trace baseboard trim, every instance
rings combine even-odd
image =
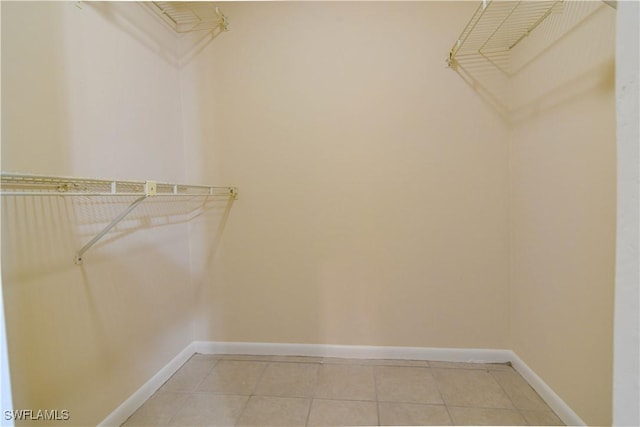
[[[121,425],[187,361],[194,353],[209,354],[235,354],[258,355],[303,356],[367,359],[389,359],[422,360],[453,362],[489,363],[501,363],[510,362],[513,366],[551,408],[566,425],[586,426],[584,422],[514,351],[503,349],[432,348],[420,347],[369,346],[313,344],[230,342],[193,341],[148,381],[102,421],[98,426],[103,427]]]
[[[586,423],[565,403],[563,399],[559,397],[547,383],[541,378],[514,352],[510,350],[511,356],[511,363],[514,368],[531,386],[567,426],[586,426]]]
[[[510,350],[490,349],[444,348],[409,347],[337,345],[317,344],[263,343],[237,342],[224,342],[194,341],[194,352],[206,354],[238,354],[261,355],[330,357],[364,359],[387,359],[426,360],[456,362],[497,363],[505,363],[511,360],[512,354]]]
[[[137,390],[102,421],[98,425],[98,427],[117,426],[121,425],[169,379],[195,352],[194,347],[194,343],[192,342],[168,363],[163,367],[150,379]]]

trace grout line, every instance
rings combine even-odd
[[[498,380],[495,373],[504,371],[484,368],[475,369],[450,367],[440,367],[434,368],[429,365],[429,361],[425,361],[426,366],[383,364],[373,364],[368,360],[363,360],[364,363],[357,363],[357,359],[343,359],[353,363],[327,363],[328,366],[350,366],[371,368],[374,382],[374,401],[376,405],[377,424],[381,426],[380,411],[380,402],[378,392],[378,376],[380,368],[414,368],[427,369],[432,377],[443,404],[397,401],[388,401],[392,403],[415,404],[421,405],[444,406],[452,425],[454,422],[450,409],[456,407],[465,408],[515,410],[522,418],[525,426],[529,424],[520,409],[516,407],[512,397]],[[311,411],[315,400],[363,402],[372,402],[372,400],[341,398],[328,398],[316,397],[322,372],[324,361],[286,360],[266,360],[262,358],[253,360],[244,358],[235,359],[219,358],[214,355],[210,360],[214,363],[208,371],[197,383],[194,390],[190,391],[179,390],[175,391],[170,390],[164,391],[185,395],[184,401],[171,415],[168,420],[170,424],[182,409],[193,395],[208,394],[234,396],[241,396],[247,399],[239,412],[234,424],[238,422],[245,412],[252,397],[256,397],[258,387],[264,379],[269,365],[284,363],[295,363],[305,365],[317,365],[316,372],[311,396],[306,397],[266,394],[258,397],[286,398],[304,399],[310,401],[305,422],[306,427],[309,423]],[[513,406],[510,408],[495,408],[475,406],[448,405],[445,401],[439,382],[433,373],[435,369],[442,369],[464,371],[482,371],[487,372],[505,394]],[[236,362],[261,363],[263,367],[258,379],[249,395],[244,394],[204,391],[199,391],[198,387],[211,375],[221,360]],[[192,355],[150,398],[162,391],[162,387],[193,359]]]
[[[451,425],[455,425],[455,423],[450,411],[447,403],[445,400],[441,390],[440,387],[439,383],[436,377],[433,373],[433,368],[429,368],[430,373],[434,380],[435,385],[447,413],[451,422]]]
[[[191,393],[187,393],[187,394],[194,395],[204,395],[225,396],[232,396],[247,397],[251,397],[252,395],[233,392],[226,392],[204,391],[196,391]],[[274,396],[269,396],[272,397],[276,397]]]
[[[238,423],[245,411],[251,398],[251,396],[244,396],[247,397],[246,401],[240,411],[239,411],[237,419],[233,422],[234,427],[237,423]]]
[[[482,409],[501,410],[513,410],[514,408],[497,407],[477,406],[454,405],[453,405],[448,405],[449,407],[456,408],[478,409]]]
[[[185,392],[183,393],[187,395],[186,396],[183,401],[182,404],[178,405],[178,407],[171,415],[168,420],[167,425],[171,425],[172,422],[176,416],[183,408],[186,404],[186,403],[190,398],[192,394],[192,393]]]
[[[376,400],[370,400],[354,399],[334,398],[313,398],[314,400],[331,401],[339,401],[354,402],[369,403],[376,402]],[[395,402],[398,403],[410,403],[408,402]]]
[[[309,424],[310,415],[312,406],[315,399],[313,398],[311,398],[305,422],[305,426],[308,426]]]
[[[169,418],[168,425],[172,425],[171,424],[177,414],[182,410],[186,403],[190,398],[196,391],[200,385],[211,373],[215,367],[218,363],[218,359],[214,359],[213,358],[214,362],[207,374],[205,374],[202,378],[196,385],[193,390],[189,392],[185,391],[180,391],[180,393],[187,394],[186,398],[184,400],[181,405],[177,408]],[[178,373],[188,362],[192,360],[196,353],[194,353],[170,378],[170,379]],[[170,380],[168,380],[155,392],[157,393],[162,390],[162,387]]]
[[[255,391],[260,383],[264,376],[269,363],[268,362],[248,360],[232,360],[235,361],[241,361],[256,362],[265,363],[265,364],[260,374],[259,378],[254,387],[252,391],[247,397],[247,399],[241,410],[239,411],[238,418],[235,420],[234,425],[239,421],[246,410],[249,402],[251,398],[255,396]],[[222,360],[228,360],[227,358]]]
[[[193,391],[191,392],[195,392],[199,387],[205,380],[206,378],[210,376],[213,371],[218,364],[219,363],[219,359],[214,359],[215,361],[210,369],[196,385]]]
[[[311,409],[312,409],[316,394],[317,390],[320,373],[320,372],[322,368],[322,363],[320,363],[316,370],[312,393],[311,394],[311,399],[307,415],[305,422],[305,426],[308,426],[310,417]]]
[[[264,376],[266,370],[268,366],[269,362],[265,362],[256,360],[231,360],[234,361],[244,362],[242,361],[253,362],[264,363],[264,365],[259,378],[254,387],[250,395],[247,396],[247,399],[241,410],[239,412],[238,418],[235,420],[234,425],[240,420],[246,409],[251,398],[255,396],[255,391]],[[223,360],[229,360],[227,359],[220,359]]]
[[[383,425],[381,424],[380,413],[378,392],[377,381],[377,375],[376,373],[378,366],[373,366],[373,372],[374,388],[376,407],[377,421],[377,425],[379,426]]]
[[[270,363],[271,362],[267,362],[263,368],[261,372],[258,380],[254,386],[250,396],[252,397],[257,395],[255,393],[258,387],[265,375],[265,373]]]
[[[500,388],[508,398],[517,414],[521,417],[524,422],[523,426],[524,425],[529,425],[529,424],[524,416],[513,400],[511,396],[493,374],[493,373],[489,371],[491,378],[497,383]]]
[[[523,411],[528,411],[543,412],[545,411],[533,410],[529,410],[522,408],[520,408],[516,405],[511,396],[498,380],[493,373],[501,371],[490,371],[491,375],[508,397],[512,403],[514,408],[523,419],[525,421],[525,425],[530,425],[526,419]],[[543,402],[547,409],[559,418],[555,412],[544,400],[528,382],[516,371],[515,374],[523,380],[527,387]]]
[[[287,356],[273,355],[269,356],[259,355],[250,355],[238,354],[234,355],[224,354],[218,354],[196,353],[205,356],[210,356],[211,359],[248,362],[281,363],[297,363],[329,365],[375,366],[402,367],[418,367],[423,368],[446,369],[482,370],[501,371],[507,369],[491,369],[492,365],[514,367],[508,362],[442,362],[453,364],[463,364],[467,367],[451,366],[431,366],[430,362],[437,363],[441,361],[433,361],[425,359],[369,359],[309,356]],[[301,358],[301,360],[273,360],[277,357],[284,357]],[[420,362],[425,364],[409,364],[405,362]],[[478,367],[469,367],[469,365],[478,365]],[[304,360],[304,358],[315,359],[317,360]]]

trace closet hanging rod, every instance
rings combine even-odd
[[[138,196],[135,200],[78,251],[74,259],[75,264],[82,264],[84,253],[88,250],[147,198],[158,196],[181,197],[199,197],[225,196],[231,200],[237,198],[237,188],[200,185],[192,185],[161,183],[149,180],[145,181],[126,181],[38,175],[30,174],[9,173],[1,172],[0,195],[5,196]]]

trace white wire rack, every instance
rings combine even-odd
[[[191,198],[201,196],[206,198],[213,197],[223,197],[236,200],[238,192],[236,187],[229,187],[159,183],[155,181],[131,181],[96,179],[12,173],[1,172],[0,195],[16,197],[21,196],[135,196],[135,200],[77,252],[75,259],[76,264],[82,263],[84,253],[103,237],[139,205],[148,198],[157,196],[170,197],[186,197]]]
[[[482,2],[456,41],[449,54],[448,63],[451,66],[459,62],[476,60],[480,57],[487,61],[495,67],[508,75],[512,72],[510,65],[510,51],[546,19],[550,14],[562,11],[563,0],[545,1],[506,1],[493,0]]]
[[[220,28],[225,31],[229,31],[229,22],[227,18],[218,7],[213,6],[210,2],[168,1],[164,2],[150,2],[145,4],[175,31],[179,33],[184,33],[198,31],[206,31]]]
[[[163,183],[152,181],[131,181],[52,176],[1,172],[0,195],[5,196],[115,196],[153,196],[157,195],[172,196],[234,196],[238,193],[236,187],[227,187],[200,185],[190,185]]]

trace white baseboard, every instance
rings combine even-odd
[[[194,352],[206,354],[238,354],[261,355],[302,356],[330,357],[364,359],[393,359],[447,361],[452,362],[502,363],[511,361],[512,354],[511,350],[489,349],[443,348],[409,347],[338,345],[316,344],[257,343],[239,342],[218,342],[194,341]]]
[[[213,354],[277,355],[286,356],[306,356],[369,359],[393,359],[485,363],[501,363],[510,362],[513,366],[567,425],[586,425],[574,411],[530,368],[512,350],[498,349],[436,348],[414,347],[366,346],[337,345],[234,342],[194,341],[190,344],[139,389],[102,421],[98,426],[119,426],[129,417],[183,365],[194,353]]]
[[[511,351],[511,362],[513,367],[532,387],[567,426],[586,426],[586,423],[556,394],[551,387],[544,382],[515,352]]]
[[[98,425],[99,427],[116,426],[120,426],[172,376],[194,353],[194,343],[192,342],[152,377],[102,421]]]

